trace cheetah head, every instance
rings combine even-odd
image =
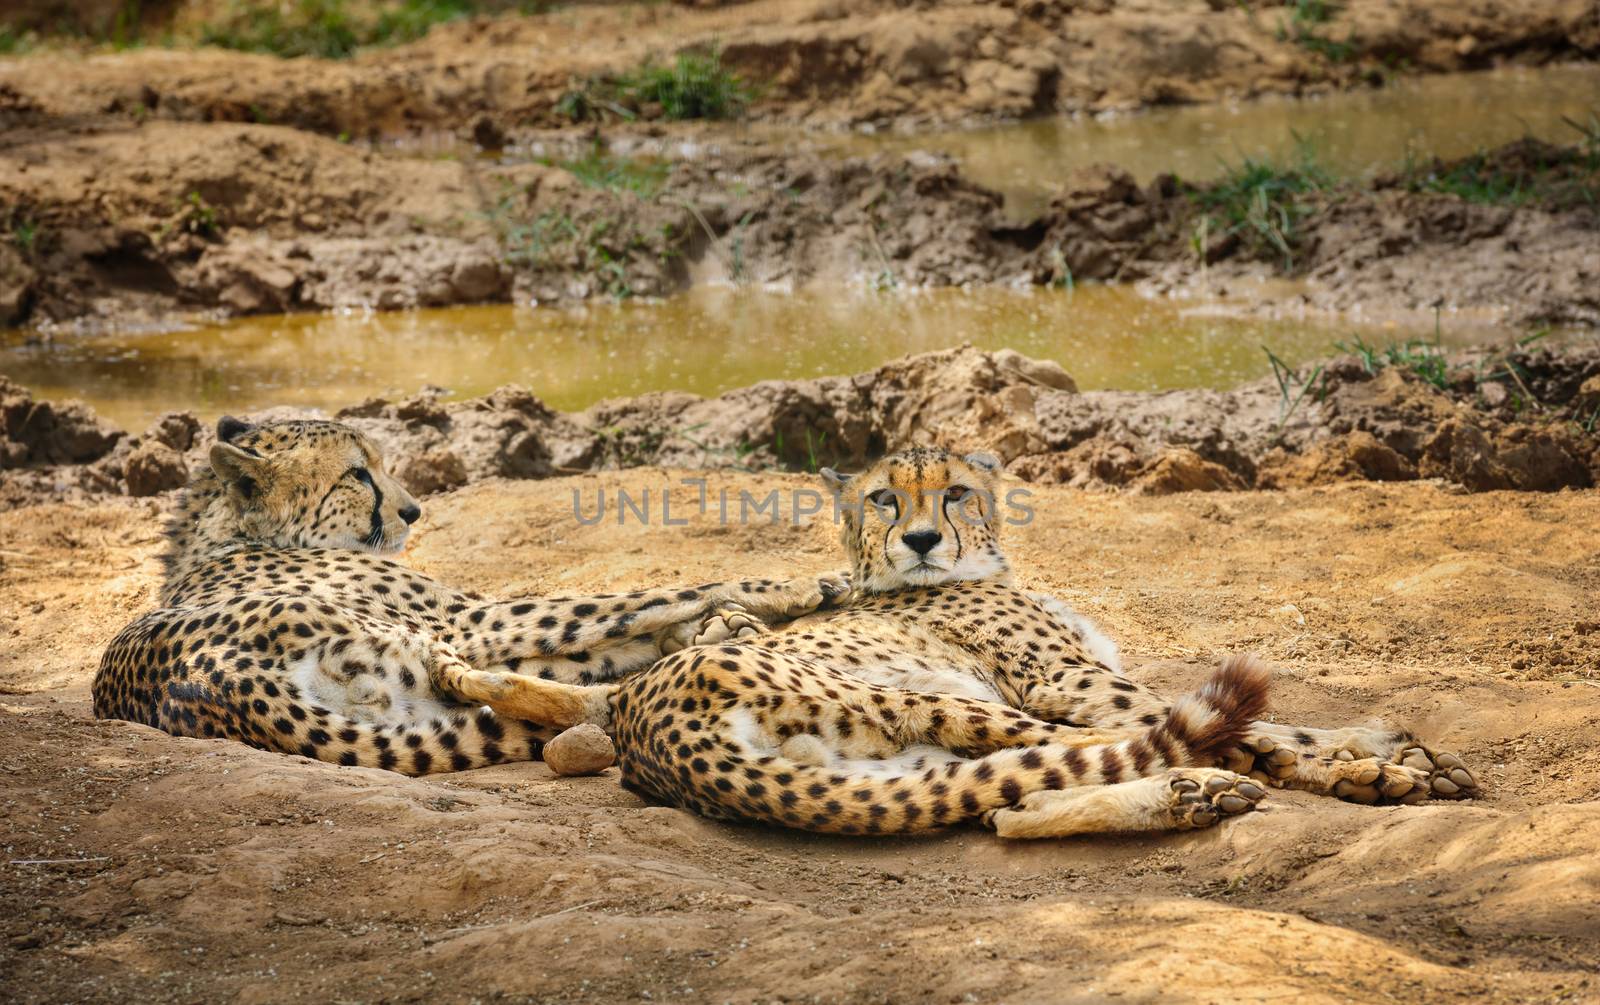
[[[279,547],[315,547],[387,552],[399,551],[422,511],[410,493],[384,471],[379,451],[364,435],[344,424],[325,421],[280,421],[253,425],[231,417],[222,418],[208,458],[236,531],[253,540]]]
[[[998,542],[1001,525],[996,506],[998,461],[984,454],[958,456],[937,448],[916,448],[888,456],[854,477],[825,468],[820,475],[835,496],[842,519],[842,541],[852,560],[854,585],[865,592],[881,592],[967,580],[1010,581],[1010,569]]]

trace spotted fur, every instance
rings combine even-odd
[[[916,833],[990,815],[1038,792],[1085,786],[1112,786],[1218,760],[1264,707],[1267,675],[1253,659],[1231,659],[1203,689],[1172,704],[1138,729],[1096,733],[1045,720],[1006,704],[1085,658],[1071,627],[1054,621],[1032,597],[1010,586],[1010,568],[1001,549],[995,479],[989,466],[928,449],[894,455],[851,483],[832,471],[824,474],[848,513],[842,530],[859,595],[825,621],[805,619],[793,630],[682,652],[620,684],[613,713],[624,786],[651,798],[719,819],[756,821],[816,831],[851,834]],[[1136,819],[1121,811],[1106,827],[1176,824],[1170,813]],[[1091,666],[1109,682],[1116,677],[1109,667]]]
[[[798,619],[781,629],[681,653],[624,682],[612,704],[624,784],[647,797],[722,819],[755,821],[836,833],[911,833],[978,817],[1017,837],[1196,825],[1253,805],[1269,782],[1374,801],[1414,801],[1451,770],[1465,792],[1469,775],[1450,754],[1439,759],[1405,734],[1386,730],[1309,730],[1261,722],[1267,672],[1251,657],[1232,657],[1198,693],[1171,702],[1123,677],[1115,646],[1085,618],[1055,598],[1016,589],[1000,542],[1007,516],[1004,492],[991,460],[921,448],[892,456],[853,478],[824,471],[844,515],[841,533],[858,593],[842,608]],[[1222,765],[1252,773],[1249,782]]]
[[[159,608],[129,625],[110,642],[92,687],[96,715],[143,723],[179,736],[226,737],[262,748],[335,762],[421,774],[538,757],[544,740],[574,722],[607,721],[609,689],[597,685],[648,665],[684,643],[707,615],[732,601],[779,618],[813,609],[843,588],[833,578],[785,583],[758,580],[612,595],[494,601],[451,589],[386,557],[402,548],[421,507],[385,470],[379,452],[364,435],[338,422],[300,421],[253,425],[225,417],[210,455],[210,467],[196,476],[171,522]],[[507,676],[527,679],[510,704],[500,701]]]

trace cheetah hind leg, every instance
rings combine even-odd
[[[1247,770],[1252,776],[1282,787],[1301,789],[1366,804],[1414,804],[1429,798],[1464,799],[1482,796],[1479,783],[1458,755],[1432,749],[1407,732],[1364,727],[1329,730],[1295,728],[1257,722],[1245,740],[1243,752],[1253,762]]]
[[[1064,837],[1081,834],[1200,829],[1211,826],[1225,817],[1252,811],[1265,795],[1267,790],[1251,779],[1226,770],[1206,768],[1178,768],[1153,776],[1115,784],[1032,792],[1010,807],[987,812],[982,819],[1003,838],[1035,838]]]
[[[429,680],[437,691],[464,702],[486,706],[499,716],[561,729],[584,723],[590,723],[610,729],[610,698],[616,689],[615,685],[573,685],[513,672],[477,670],[466,663],[447,647],[439,646],[428,656]]]

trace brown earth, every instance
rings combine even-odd
[[[559,165],[390,156],[279,126],[156,121],[64,133],[53,124],[22,126],[0,138],[0,232],[0,322],[85,328],[173,324],[184,318],[356,307],[386,309],[453,304],[672,294],[694,283],[860,283],[900,287],[1142,280],[1156,293],[1216,293],[1241,279],[1281,273],[1286,263],[1221,225],[1208,230],[1204,257],[1195,254],[1200,192],[1165,176],[1142,188],[1113,167],[1078,173],[1037,219],[1009,219],[1001,196],[966,179],[949,160],[924,155],[848,158],[735,144],[665,167],[655,195],[588,186]],[[1600,222],[1592,155],[1525,141],[1491,155],[1494,166],[1509,173],[1539,163],[1531,202],[1496,206],[1418,190],[1405,178],[1387,178],[1303,196],[1291,274],[1303,281],[1302,296],[1229,309],[1359,311],[1365,320],[1416,319],[1437,307],[1513,324],[1600,324]]]
[[[0,898],[0,967],[9,1001],[764,1001],[878,1002],[1595,1001],[1600,988],[1600,640],[1592,600],[1600,586],[1600,495],[1467,494],[1433,483],[1145,498],[1037,486],[1037,521],[1012,535],[1023,580],[1073,602],[1125,643],[1136,677],[1170,689],[1196,683],[1219,653],[1254,648],[1279,667],[1273,713],[1283,721],[1335,724],[1380,717],[1410,724],[1470,761],[1488,791],[1482,802],[1379,809],[1274,791],[1265,810],[1199,834],[1005,844],[976,829],[923,840],[851,841],[710,824],[624,794],[614,777],[559,778],[537,763],[414,780],[91,720],[87,687],[105,641],[153,600],[160,501],[118,499],[0,511]],[[459,586],[506,594],[620,589],[681,580],[820,572],[836,563],[829,525],[721,526],[673,503],[689,527],[577,525],[571,494],[661,492],[681,475],[648,469],[535,482],[490,481],[429,499],[408,561]],[[807,477],[712,473],[711,492],[808,487]]]
[[[421,41],[400,48],[370,50],[348,61],[284,60],[219,51],[146,50],[95,56],[41,70],[36,61],[0,66],[0,87],[57,118],[149,117],[194,121],[273,122],[334,136],[377,137],[424,131],[513,135],[520,129],[571,124],[557,109],[562,97],[586,79],[614,75],[683,51],[719,48],[729,67],[761,85],[752,120],[824,127],[868,123],[916,126],[1323,91],[1372,83],[1396,67],[1438,73],[1600,55],[1600,20],[1589,0],[1493,4],[1472,0],[1355,0],[1331,6],[1325,23],[1298,24],[1287,4],[1192,0],[1022,0],[1000,3],[905,0],[760,0],[690,9],[647,3],[578,4],[530,17],[485,17],[437,26]],[[146,37],[197,38],[197,22],[219,22],[229,9],[215,0],[148,3]],[[16,23],[46,27],[62,22],[62,6],[80,7],[80,26],[93,31],[117,0],[65,6],[57,0],[24,0]]]
[[[525,389],[509,386],[485,397],[451,402],[429,394],[396,403],[373,398],[335,413],[382,444],[394,475],[420,496],[491,478],[538,479],[564,473],[654,465],[702,469],[812,469],[823,463],[853,471],[889,451],[926,443],[994,453],[1011,474],[1029,481],[1159,494],[1436,478],[1476,491],[1581,488],[1600,484],[1600,352],[1593,348],[1477,351],[1438,361],[1443,388],[1400,366],[1372,370],[1353,356],[1301,368],[1291,400],[1272,378],[1227,391],[1079,392],[1070,375],[1054,362],[964,347],[900,358],[862,375],[760,383],[709,399],[672,391],[604,401],[576,414],[552,411]],[[0,500],[11,503],[114,494],[145,496],[176,489],[205,464],[212,438],[192,414],[170,414],[136,437],[110,426],[81,404],[40,401],[0,376]]]

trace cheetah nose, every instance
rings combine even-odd
[[[411,504],[400,509],[398,514],[403,521],[408,525],[414,524],[421,517],[421,510],[419,506],[415,504]]]
[[[902,540],[917,553],[925,556],[942,541],[942,534],[935,530],[903,534]]]

